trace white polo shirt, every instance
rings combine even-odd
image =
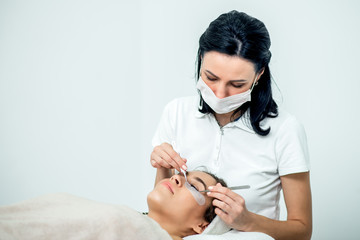
[[[274,219],[279,219],[279,200],[281,187],[280,176],[289,174],[310,171],[309,158],[305,131],[295,117],[280,109],[278,117],[264,119],[261,123],[262,129],[272,128],[267,136],[260,136],[253,131],[249,120],[246,114],[236,121],[220,127],[212,114],[203,114],[198,111],[199,96],[193,96],[176,99],[167,104],[152,142],[154,147],[164,142],[171,144],[175,142],[177,151],[182,157],[187,159],[188,170],[193,170],[201,166],[206,166],[208,171],[224,179],[229,186],[250,185],[251,189],[239,190],[234,191],[244,198],[249,211]]]

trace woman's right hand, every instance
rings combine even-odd
[[[183,158],[181,158],[179,154],[173,149],[173,146],[168,143],[165,142],[160,145],[156,146],[151,154],[151,158],[150,160],[151,164],[154,168],[158,168],[175,169],[179,172],[181,167],[183,170],[187,170],[186,162],[187,160]]]

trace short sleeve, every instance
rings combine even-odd
[[[173,100],[166,105],[162,114],[161,118],[154,136],[152,140],[152,146],[154,147],[159,145],[165,142],[171,144],[174,138],[175,133],[174,129],[176,118],[175,110],[176,108],[176,104],[175,100]]]
[[[310,165],[308,147],[306,134],[304,128],[300,122],[293,116],[289,116],[287,120],[283,123],[277,134],[275,143],[277,160],[279,175],[281,176],[289,174],[304,172],[308,172],[310,169]]]

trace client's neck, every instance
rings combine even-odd
[[[167,231],[170,236],[174,239],[181,239],[186,236],[194,234],[196,234],[195,232],[191,233],[191,232],[182,231],[179,229],[181,226],[181,224],[177,224],[172,221],[168,221],[170,220],[165,216],[163,215],[149,210],[148,217],[149,217],[156,221],[163,229]]]

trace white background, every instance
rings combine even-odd
[[[313,199],[314,239],[358,239],[360,191],[360,153],[359,98],[360,4],[356,1],[286,1],[253,1],[168,0],[96,1],[50,1],[0,0],[0,205],[13,203],[47,193],[66,192],[103,202],[125,204],[141,211],[146,211],[146,196],[153,186],[155,171],[150,165],[151,141],[165,103],[176,97],[196,94],[194,80],[195,60],[199,37],[211,21],[221,14],[234,9],[245,12],[263,21],[270,32],[273,57],[270,66],[274,78],[279,88],[273,87],[280,105],[296,116],[306,128],[311,157],[311,180]],[[282,211],[282,219],[287,213]]]

